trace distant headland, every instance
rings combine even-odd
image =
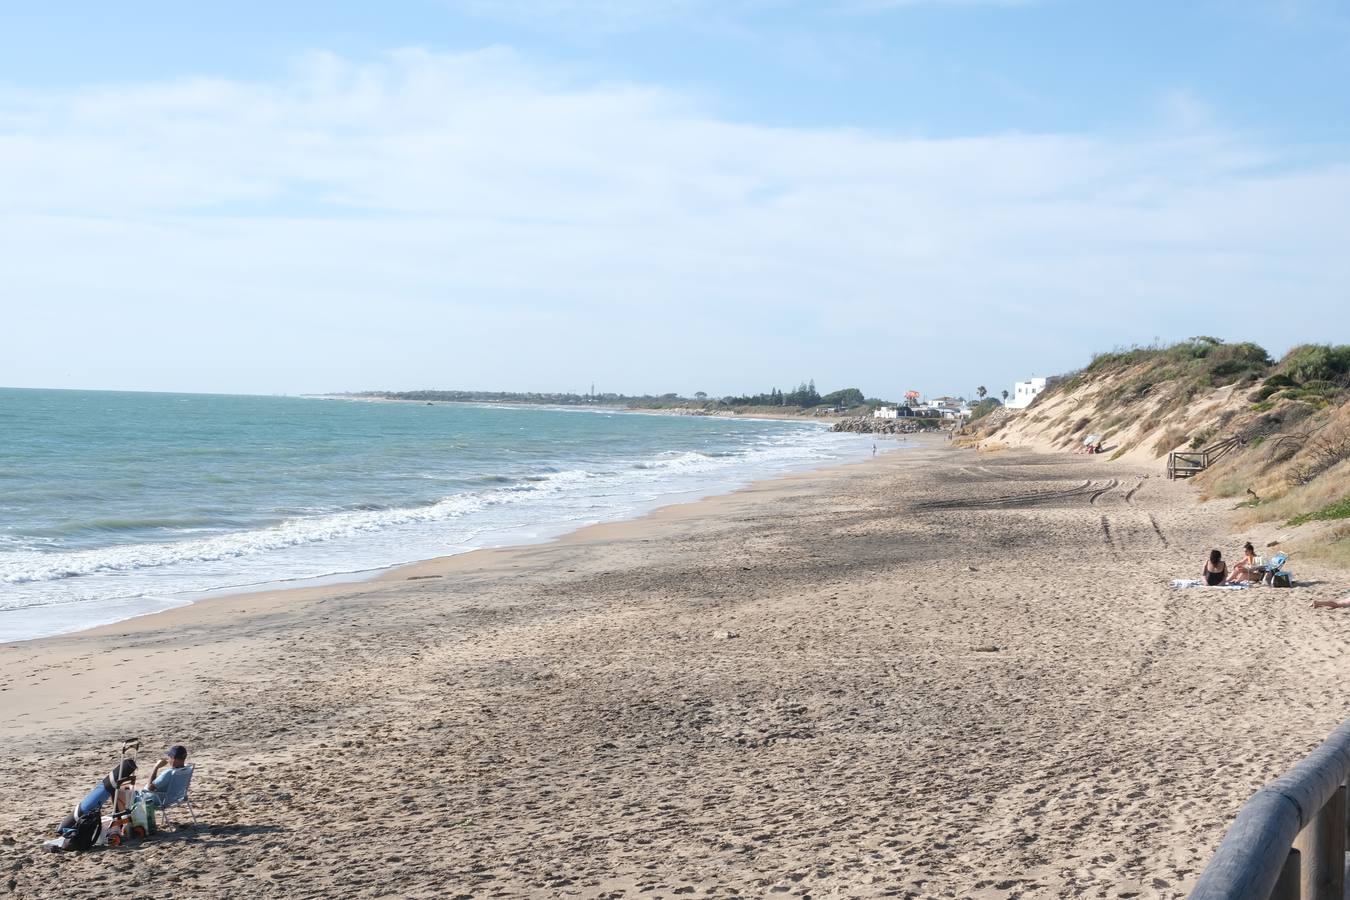
[[[701,391],[689,397],[675,393],[631,395],[609,392],[521,392],[453,390],[370,391],[324,395],[342,398],[436,403],[441,402],[531,404],[554,406],[599,407],[638,410],[657,410],[696,415],[753,415],[834,416],[862,415],[895,402],[866,396],[862,390],[853,386],[821,395],[812,381],[807,381],[788,391],[773,388],[765,393],[713,397]]]

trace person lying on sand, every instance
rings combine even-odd
[[[1223,584],[1227,576],[1227,567],[1222,558],[1221,551],[1214,548],[1210,553],[1209,558],[1202,571],[1202,578],[1208,586],[1218,586]]]
[[[157,763],[147,779],[147,790],[154,792],[161,791],[163,786],[156,783],[157,777],[161,777],[161,769],[168,765],[163,776],[167,776],[170,769],[182,768],[185,764],[187,756],[187,750],[184,745],[176,744],[166,750],[161,760]]]
[[[1350,596],[1339,600],[1314,600],[1311,605],[1312,608],[1318,608],[1337,609],[1350,608]]]
[[[119,787],[135,781],[136,763],[131,759],[124,759],[106,776],[97,783],[94,787],[59,824],[58,829],[62,837],[47,844],[58,849],[65,849],[74,835],[77,824],[81,817],[99,814],[106,803],[115,798]],[[113,809],[115,813],[122,810]]]
[[[1228,584],[1247,582],[1260,582],[1264,573],[1256,563],[1256,557],[1253,544],[1249,542],[1244,544],[1244,558],[1233,567],[1232,572],[1227,580]]]

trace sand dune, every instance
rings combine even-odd
[[[1321,740],[1348,712],[1337,683],[1349,660],[1350,615],[1308,610],[1309,600],[1344,594],[1333,574],[1299,565],[1305,589],[1172,592],[1168,578],[1193,575],[1211,545],[1236,550],[1221,507],[1196,505],[1193,487],[1101,458],[953,451],[933,443],[862,465],[788,478],[537,547],[477,553],[402,570],[374,583],[220,599],[82,634],[0,647],[0,748],[6,757],[0,885],[16,896],[671,897],[675,896],[1180,897],[1188,890],[1243,799]],[[44,830],[110,766],[122,733],[139,733],[151,745],[187,742],[200,769],[195,795],[203,826],[116,851],[56,856],[37,851]]]

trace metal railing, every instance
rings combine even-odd
[[[1346,779],[1350,776],[1350,721],[1346,721],[1315,751],[1283,775],[1263,787],[1245,803],[1190,895],[1193,900],[1344,900],[1347,845]]]

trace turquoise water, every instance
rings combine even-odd
[[[21,390],[0,390],[0,640],[21,639],[86,627],[184,603],[205,592],[364,571],[478,548],[540,541],[591,523],[633,516],[656,506],[735,488],[758,478],[871,454],[871,438],[831,433],[814,423],[645,415],[607,411],[443,404],[430,405],[275,397]]]

